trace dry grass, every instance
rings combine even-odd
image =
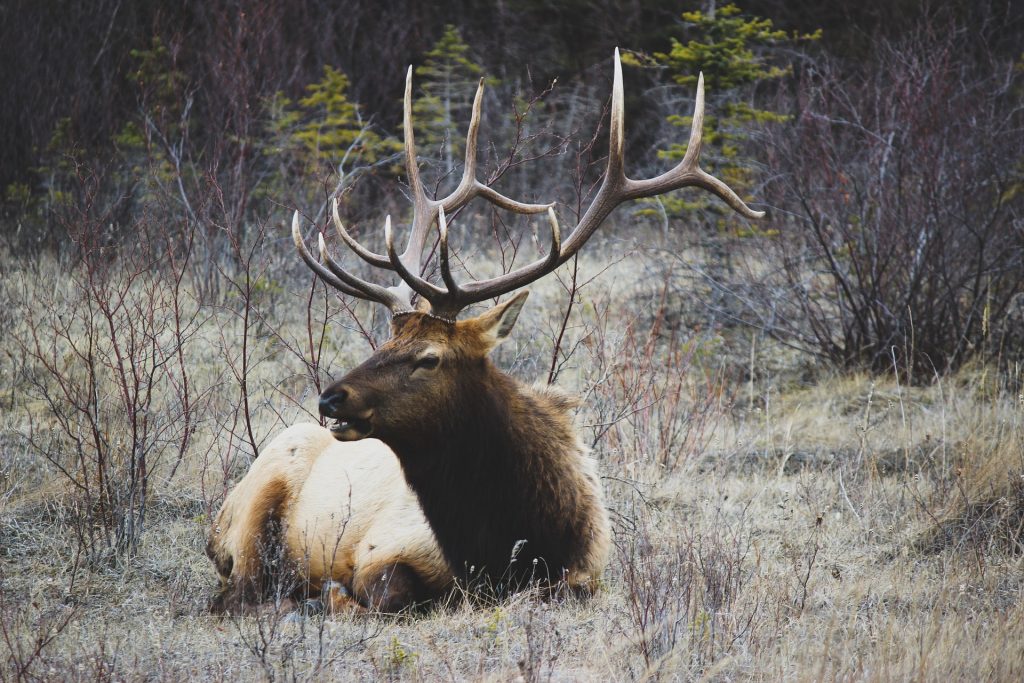
[[[3,329],[0,459],[0,666],[3,680],[226,680],[281,679],[496,680],[804,680],[1019,680],[1024,674],[1024,565],[1024,413],[1020,379],[982,366],[911,388],[886,377],[820,375],[810,384],[777,362],[785,354],[740,329],[694,334],[663,325],[659,279],[641,276],[640,259],[631,254],[586,288],[571,317],[558,383],[586,397],[577,422],[601,463],[617,535],[604,590],[589,602],[543,602],[526,593],[496,605],[453,604],[411,618],[335,617],[267,612],[255,617],[219,619],[205,613],[216,577],[203,552],[206,520],[229,482],[247,465],[247,430],[237,417],[238,383],[232,371],[241,324],[229,305],[202,308],[202,325],[186,347],[199,413],[185,457],[174,472],[173,444],[156,443],[143,532],[134,551],[88,552],[86,527],[97,519],[54,465],[68,441],[46,440],[49,458],[28,443],[29,423],[48,429],[48,409],[28,380],[56,381],[17,351],[27,332],[13,315]],[[315,391],[300,358],[286,350],[281,340],[303,340],[306,328],[302,285],[282,284],[255,331],[248,381],[255,439],[259,442],[313,408]],[[526,380],[545,377],[564,304],[563,289],[553,278],[539,287],[500,362]],[[62,305],[57,269],[45,264],[31,273],[9,266],[3,291],[18,305]],[[368,351],[367,341],[335,317],[322,363],[336,373]],[[608,290],[625,286],[631,306],[622,307]],[[171,402],[160,396],[154,411]]]

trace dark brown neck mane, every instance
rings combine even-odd
[[[468,580],[481,579],[499,591],[514,590],[531,582],[552,583],[564,578],[566,571],[581,565],[606,514],[597,482],[585,465],[585,457],[568,413],[571,402],[557,393],[528,389],[484,360],[483,372],[476,372],[452,393],[457,398],[447,406],[438,406],[436,432],[426,439],[422,432],[407,440],[394,437],[386,439],[396,454],[456,575]]]

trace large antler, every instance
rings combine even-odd
[[[327,254],[321,234],[320,253],[326,267],[314,259],[305,246],[300,233],[297,212],[293,224],[293,236],[303,259],[328,283],[347,294],[383,303],[395,313],[411,309],[409,289],[429,301],[433,315],[452,319],[464,308],[474,303],[499,296],[524,286],[552,271],[574,255],[615,208],[628,200],[659,195],[684,187],[697,187],[717,195],[736,211],[747,218],[761,218],[765,212],[751,210],[731,188],[699,167],[704,111],[703,74],[699,76],[692,126],[686,154],[677,166],[654,178],[639,180],[627,178],[624,168],[624,127],[622,73],[619,52],[615,49],[609,152],[604,179],[593,201],[567,239],[563,243],[552,204],[524,204],[504,196],[476,180],[476,150],[483,86],[482,78],[474,101],[467,141],[464,174],[457,189],[442,200],[427,199],[421,183],[416,158],[411,117],[411,66],[406,81],[404,113],[406,165],[414,202],[413,224],[405,250],[399,255],[395,248],[389,215],[385,222],[386,256],[370,252],[352,238],[342,225],[335,200],[333,216],[340,237],[359,257],[373,266],[397,272],[404,284],[387,288],[364,281],[343,269]],[[551,232],[551,241],[547,256],[530,264],[497,277],[458,284],[452,275],[449,262],[448,234],[445,216],[479,196],[500,207],[516,213],[531,214],[547,211]],[[434,220],[438,222],[440,269],[444,289],[419,276],[421,256],[429,229]]]
[[[333,203],[333,220],[338,234],[350,249],[372,266],[397,272],[403,283],[393,287],[384,287],[367,282],[345,270],[327,254],[322,234],[318,238],[323,264],[317,261],[307,249],[302,236],[298,212],[294,215],[292,228],[293,238],[302,258],[326,282],[346,294],[384,304],[394,313],[411,310],[411,292],[415,292],[432,303],[434,310],[450,308],[439,303],[449,293],[419,276],[422,254],[430,227],[438,217],[443,225],[444,214],[454,212],[478,196],[502,208],[516,213],[535,214],[551,209],[552,204],[531,204],[519,202],[503,195],[479,181],[476,176],[477,164],[476,155],[484,82],[481,78],[474,99],[470,124],[467,136],[464,170],[460,183],[452,193],[440,200],[431,200],[425,193],[419,174],[412,121],[412,69],[410,65],[407,75],[404,99],[404,141],[406,169],[414,203],[413,222],[405,248],[401,254],[396,253],[390,215],[385,219],[385,236],[387,255],[376,254],[359,244],[346,230],[340,218],[337,199]]]

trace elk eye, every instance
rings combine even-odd
[[[440,360],[439,356],[432,354],[428,354],[418,359],[415,364],[414,370],[418,370],[422,369],[427,370],[431,370],[435,368],[439,365]]]

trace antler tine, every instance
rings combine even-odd
[[[560,226],[553,208],[549,206],[547,210],[551,236],[551,240],[548,253],[545,257],[518,269],[497,277],[468,283],[459,288],[459,302],[460,308],[476,302],[502,295],[524,286],[553,271],[560,264],[561,242]]]
[[[328,254],[322,233],[318,237],[320,254],[327,267],[316,260],[307,248],[302,235],[299,213],[295,210],[292,223],[292,237],[301,257],[314,272],[329,285],[349,296],[377,302],[387,306],[391,311],[407,310],[411,307],[409,302],[392,290],[372,284],[352,275],[339,266]]]
[[[703,141],[703,127],[705,110],[704,103],[705,97],[703,72],[701,70],[698,75],[697,91],[695,98],[694,112],[691,121],[691,128],[686,151],[678,167],[688,169],[697,168]]]
[[[334,197],[332,208],[332,216],[336,231],[347,246],[361,258],[369,264],[375,267],[390,270],[394,270],[388,257],[374,253],[364,247],[350,235],[344,226],[340,217],[338,199]]]
[[[381,286],[363,280],[351,274],[339,265],[328,253],[322,232],[318,237],[320,255],[330,271],[339,279],[351,288],[358,291],[354,296],[384,304],[393,312],[405,311],[411,308],[411,302],[398,295],[394,289]]]
[[[704,81],[702,71],[699,76],[690,136],[687,150],[683,158],[676,167],[654,178],[643,180],[627,180],[626,189],[626,199],[654,196],[684,187],[692,186],[711,192],[727,203],[733,210],[750,219],[757,219],[765,216],[764,212],[751,209],[727,184],[704,171],[699,166],[699,155],[701,151],[704,114]]]
[[[614,56],[613,85],[609,126],[609,151],[604,178],[596,196],[564,244],[558,264],[563,263],[579,250],[605,218],[624,200],[622,196],[624,186],[629,182],[624,171],[624,94],[621,64],[619,50],[615,47]]]
[[[448,214],[463,206],[474,198],[479,196],[501,208],[517,213],[528,214],[542,213],[553,204],[531,204],[516,201],[499,193],[478,180],[476,176],[477,164],[477,147],[485,80],[481,78],[474,98],[470,123],[466,139],[466,148],[463,175],[458,187],[450,194],[438,202],[432,202],[437,207],[443,207]]]
[[[615,49],[614,77],[609,138],[609,155],[605,177],[595,198],[565,243],[558,264],[564,263],[576,253],[611,212],[620,204],[628,200],[659,195],[684,187],[693,186],[709,191],[722,199],[733,209],[745,217],[753,219],[764,217],[764,212],[750,209],[729,186],[699,168],[699,155],[701,147],[704,112],[704,89],[702,72],[699,77],[692,125],[687,152],[676,167],[654,178],[641,180],[628,179],[624,172],[624,121],[622,75],[619,51]]]
[[[412,119],[412,86],[413,68],[411,64],[408,68],[403,101],[403,127],[404,149],[406,157],[406,167],[410,186],[414,194],[414,201],[419,204],[421,198],[426,199],[420,179],[416,155],[413,124]]]
[[[449,259],[448,233],[445,213],[442,205],[438,210],[439,252],[440,270],[442,278],[448,290],[449,295],[453,297],[457,296],[460,290],[451,273]]]
[[[613,85],[609,127],[609,151],[606,170],[605,183],[611,181],[617,184],[625,180],[624,165],[624,95],[621,62],[617,46],[614,52]]]
[[[398,258],[407,271],[418,271],[426,237],[433,219],[432,202],[426,196],[420,177],[416,155],[414,129],[412,117],[412,86],[413,68],[410,64],[408,69],[403,104],[403,132],[407,174],[413,195],[414,211],[412,227],[404,250]],[[393,263],[396,259],[392,259],[388,262]]]
[[[349,296],[364,297],[360,292],[342,282],[313,257],[306,247],[301,231],[299,212],[295,211],[293,216],[292,227],[292,237],[301,257],[314,272],[329,285]]]
[[[441,276],[447,288],[447,293],[442,300],[431,303],[436,311],[453,315],[467,305],[488,298],[499,296],[529,283],[554,269],[558,260],[561,244],[559,223],[552,207],[547,209],[551,233],[551,241],[548,253],[545,257],[519,269],[491,279],[471,282],[463,287],[456,283],[450,269],[447,222],[442,206],[439,210],[438,224],[440,236],[439,241],[439,256]]]
[[[410,270],[395,249],[390,214],[385,219],[385,240],[388,253],[392,267],[407,285],[414,291],[421,296],[432,302],[441,298],[446,294],[445,290],[441,289],[425,280]]]
[[[477,155],[477,149],[478,135],[482,111],[482,103],[485,81],[482,76],[478,82],[478,87],[474,97],[471,113],[471,119],[467,133],[463,176],[460,186],[470,184],[476,181]]]

